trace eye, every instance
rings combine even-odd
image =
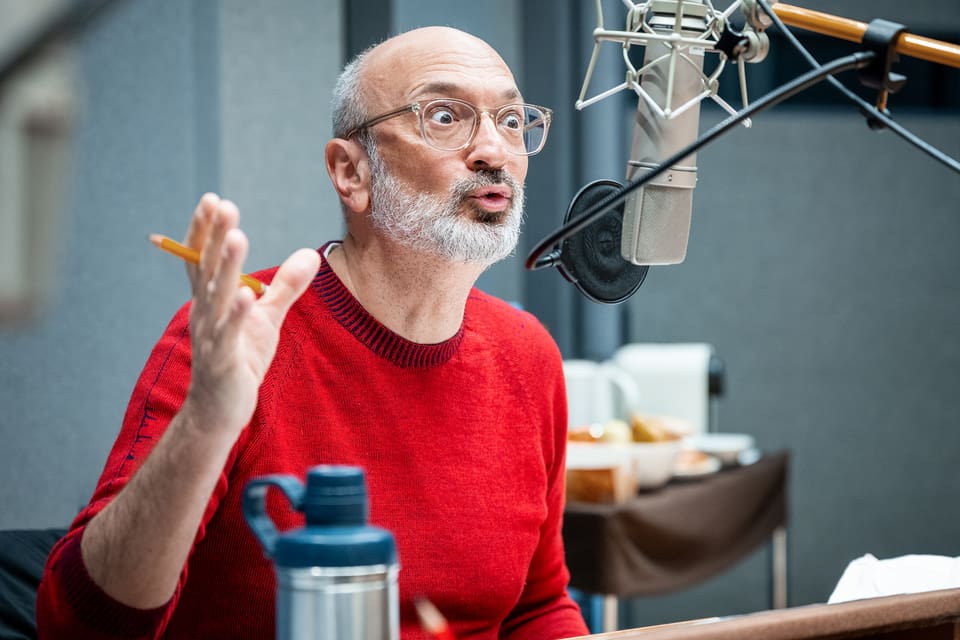
[[[500,115],[500,126],[512,130],[520,130],[523,126],[523,116],[519,111],[513,110],[509,110]]]
[[[462,106],[449,102],[438,102],[429,104],[425,115],[430,124],[439,126],[452,125],[463,119],[464,115],[463,113],[464,109]]]
[[[436,108],[429,113],[429,118],[433,123],[440,124],[451,124],[455,121],[455,116],[451,110],[444,108]]]

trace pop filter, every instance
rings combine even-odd
[[[563,276],[574,285],[584,295],[592,301],[605,304],[618,304],[633,295],[643,282],[649,269],[648,265],[635,265],[624,259],[620,252],[624,206],[621,202],[617,207],[612,208],[592,224],[562,242],[559,257],[555,265]],[[622,188],[621,184],[613,180],[598,180],[584,186],[572,200],[565,217],[564,224],[576,219],[610,194]]]

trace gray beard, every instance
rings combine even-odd
[[[470,178],[457,180],[446,197],[422,193],[412,193],[386,169],[374,144],[368,153],[370,160],[372,192],[371,220],[374,227],[402,246],[413,250],[432,253],[453,262],[477,263],[486,267],[511,255],[517,244],[523,219],[524,189],[513,177],[503,170],[478,172]],[[513,190],[513,197],[509,209],[499,213],[485,211],[476,207],[467,197],[475,189],[496,184],[505,184]],[[461,211],[464,206],[471,207],[472,216],[465,216]]]

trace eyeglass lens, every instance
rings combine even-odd
[[[422,129],[426,141],[437,149],[452,150],[462,148],[469,143],[477,126],[478,111],[470,104],[455,100],[435,100],[424,105],[421,115]],[[519,154],[528,154],[537,152],[542,146],[546,132],[546,114],[540,109],[531,105],[518,104],[504,106],[496,112],[496,126],[512,152]]]

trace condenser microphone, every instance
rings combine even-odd
[[[645,46],[638,104],[630,156],[627,164],[626,179],[632,181],[691,144],[698,136],[701,97],[711,89],[705,85],[703,72],[704,48],[693,46],[680,47],[669,39],[671,33],[690,38],[705,31],[707,9],[702,3],[686,1],[667,4],[673,11],[656,12],[657,2],[653,12],[646,17],[646,25],[653,33],[664,35],[668,39],[651,39]],[[624,206],[623,231],[620,250],[623,258],[636,265],[668,265],[684,261],[690,231],[694,188],[697,180],[696,155],[691,154],[672,166],[649,183],[629,195]]]
[[[749,24],[740,32],[730,29],[726,14],[719,14],[707,0],[650,0],[642,3],[628,2],[626,27],[622,30],[609,30],[604,26],[601,6],[598,1],[598,25],[593,32],[595,45],[576,106],[580,110],[623,90],[632,90],[639,96],[626,175],[628,187],[611,180],[599,180],[585,186],[572,201],[561,231],[543,241],[528,259],[527,268],[554,266],[585,295],[596,302],[615,303],[624,301],[642,285],[650,266],[675,264],[684,261],[691,223],[693,192],[697,179],[695,151],[677,160],[698,138],[700,103],[708,97],[733,116],[738,112],[717,94],[718,78],[728,59],[738,63],[743,101],[747,102],[743,62],[761,62],[767,53],[768,37]],[[597,63],[601,44],[609,41],[620,44],[627,70],[624,82],[587,99],[587,90]],[[627,52],[632,45],[644,45],[643,65],[637,67]],[[723,54],[708,76],[704,71],[704,57],[706,53]],[[551,242],[557,243],[550,254],[544,255]],[[745,126],[750,126],[749,118],[741,120]],[[671,165],[661,166],[669,158]]]

